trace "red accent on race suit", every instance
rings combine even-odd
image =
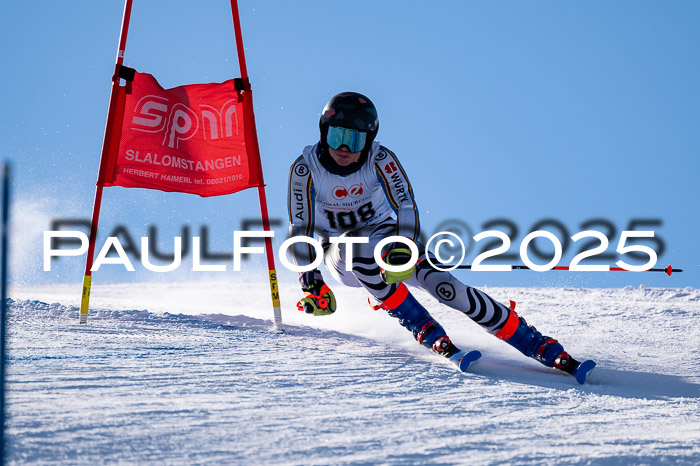
[[[401,305],[408,295],[408,290],[405,284],[400,283],[396,291],[388,298],[381,304],[381,308],[388,310],[392,310]]]
[[[511,310],[508,318],[505,324],[501,330],[495,334],[496,337],[504,341],[508,339],[513,336],[519,325],[519,317],[515,311]]]

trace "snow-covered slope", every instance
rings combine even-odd
[[[201,284],[94,284],[89,324],[77,325],[78,286],[16,287],[11,290],[8,384],[10,460],[16,463],[87,463],[106,462],[189,464],[207,462],[231,464],[424,463],[452,464],[523,463],[527,464],[588,462],[607,464],[676,462],[692,464],[700,463],[700,325],[700,291],[693,289],[564,289],[492,288],[485,290],[499,300],[516,300],[519,313],[546,333],[560,340],[573,356],[594,358],[599,364],[585,387],[578,386],[573,378],[541,366],[481,330],[461,314],[441,306],[419,291],[418,295],[459,346],[478,349],[485,354],[468,375],[457,373],[451,366],[416,345],[408,333],[385,313],[370,310],[361,291],[337,288],[339,310],[331,317],[312,317],[296,311],[297,286],[281,288],[286,334],[272,333],[267,284],[219,283]]]

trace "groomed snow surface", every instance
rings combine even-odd
[[[559,340],[574,357],[596,359],[598,366],[585,386],[579,386],[571,376],[543,367],[486,333],[462,314],[440,305],[422,291],[415,294],[446,328],[457,346],[480,350],[484,355],[467,375],[415,344],[409,333],[383,311],[370,311],[362,291],[335,286],[340,309],[333,316],[313,317],[295,310],[299,287],[290,284],[281,288],[286,334],[273,333],[268,284],[219,282],[167,284],[94,284],[88,325],[77,324],[80,286],[12,287],[9,319],[8,422],[9,463],[70,464],[124,463],[139,464],[494,464],[700,464],[700,290],[629,288],[621,289],[483,288],[499,301],[516,300],[519,313],[545,333]]]

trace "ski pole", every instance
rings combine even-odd
[[[683,272],[683,269],[672,268],[669,264],[666,268],[653,268],[645,270],[645,272],[665,272],[669,277],[674,272],[678,273]],[[441,267],[456,269],[472,269],[472,265],[456,265],[440,264]],[[531,270],[528,266],[522,265],[513,265],[509,266],[514,270]],[[567,266],[556,266],[551,269],[552,270],[567,271],[571,268]],[[629,270],[617,267],[610,267],[608,271],[629,271]]]

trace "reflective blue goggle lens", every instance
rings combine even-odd
[[[334,149],[339,149],[342,145],[346,145],[352,153],[359,152],[364,148],[367,137],[367,133],[358,130],[338,127],[329,126],[326,140],[329,146]]]

